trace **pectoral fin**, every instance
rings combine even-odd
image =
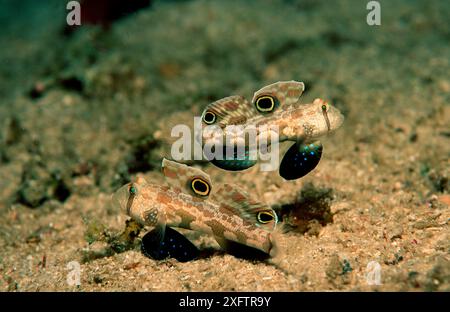
[[[296,143],[291,146],[284,156],[280,164],[279,171],[280,176],[287,180],[292,180],[300,178],[304,176],[313,170],[318,164],[321,158],[323,147],[319,141],[315,141],[317,142],[306,144],[300,144]]]
[[[165,234],[163,240],[160,240],[160,236],[157,229],[155,229],[149,232],[142,238],[141,249],[146,256],[156,260],[162,260],[168,258],[174,258],[181,262],[185,262],[190,261],[198,257],[199,251],[196,246],[191,243],[187,238],[175,230],[169,227],[165,228]]]

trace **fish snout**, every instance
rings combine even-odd
[[[119,207],[121,212],[125,214],[129,215],[129,213],[127,205],[129,196],[129,185],[127,184],[118,189],[112,196],[111,199],[112,204],[116,207]]]
[[[330,124],[330,131],[333,131],[339,128],[343,123],[345,118],[339,110],[333,106],[330,105],[328,113],[328,116]]]

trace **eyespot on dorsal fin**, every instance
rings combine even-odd
[[[320,160],[322,155],[323,147],[320,141],[315,142],[306,144],[300,144],[294,143],[284,155],[279,167],[279,172],[280,176],[287,180],[292,180],[300,178],[304,176],[313,170],[318,164]]]
[[[204,126],[211,125],[217,125],[222,128],[226,127],[228,125],[234,125],[245,124],[248,119],[257,115],[253,107],[250,102],[242,96],[234,95],[216,101],[208,105],[205,109],[202,114],[202,122]]]
[[[297,103],[299,98],[302,94],[304,90],[304,83],[295,81],[281,81],[266,86],[255,92],[252,101],[254,108],[258,112],[262,114],[268,114],[272,113],[282,106],[291,105]]]
[[[208,174],[199,169],[164,158],[162,162],[162,171],[164,175],[169,186],[173,188],[177,189],[184,193],[189,194],[201,198],[207,198],[212,190],[212,185],[211,180]]]
[[[278,221],[277,215],[273,209],[266,204],[258,201],[253,198],[239,186],[231,184],[223,184],[215,191],[211,198],[215,201],[221,204],[221,208],[230,210],[231,211],[253,225],[269,231],[273,231]]]

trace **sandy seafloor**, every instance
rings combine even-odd
[[[39,1],[38,7],[31,1],[3,1],[0,10],[0,233],[0,291],[400,291],[450,291],[449,177],[450,173],[450,5],[448,1],[381,1],[383,25],[370,27],[366,23],[366,1],[181,1],[154,5],[113,23],[106,31],[97,26],[83,25],[70,35],[63,35],[65,8],[56,1]],[[279,211],[295,206],[301,216],[279,240],[283,253],[273,260],[259,261],[240,259],[223,252],[212,238],[192,233],[185,234],[200,248],[209,251],[199,259],[184,264],[175,260],[155,261],[142,255],[138,246],[127,251],[93,259],[82,256],[102,250],[106,243],[87,239],[86,230],[93,222],[110,234],[122,231],[127,218],[108,202],[113,191],[139,174],[156,183],[164,183],[159,167],[162,156],[170,156],[170,125],[185,123],[190,125],[208,103],[232,94],[243,94],[249,99],[256,89],[279,80],[298,80],[306,83],[305,104],[318,96],[327,99],[341,110],[346,118],[342,128],[322,140],[325,152],[318,167],[303,179],[287,182],[275,172],[262,172],[256,167],[240,173],[225,172],[205,163],[199,166],[211,175],[214,183],[225,182],[238,184]],[[367,264],[375,260],[381,267],[381,285],[369,285],[366,278]],[[81,263],[80,287],[67,284],[68,264],[72,260]],[[301,198],[306,185],[313,194],[309,201]],[[301,213],[304,209],[323,211],[318,213]]]

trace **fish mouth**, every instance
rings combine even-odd
[[[120,211],[128,215],[130,214],[129,208],[127,204],[129,195],[128,186],[129,188],[128,184],[127,184],[118,189],[111,197],[111,201],[114,206],[120,208]]]
[[[342,114],[338,109],[334,107],[330,107],[330,110],[326,113],[324,113],[327,125],[328,131],[328,132],[332,132],[338,129],[343,123],[345,118]]]

